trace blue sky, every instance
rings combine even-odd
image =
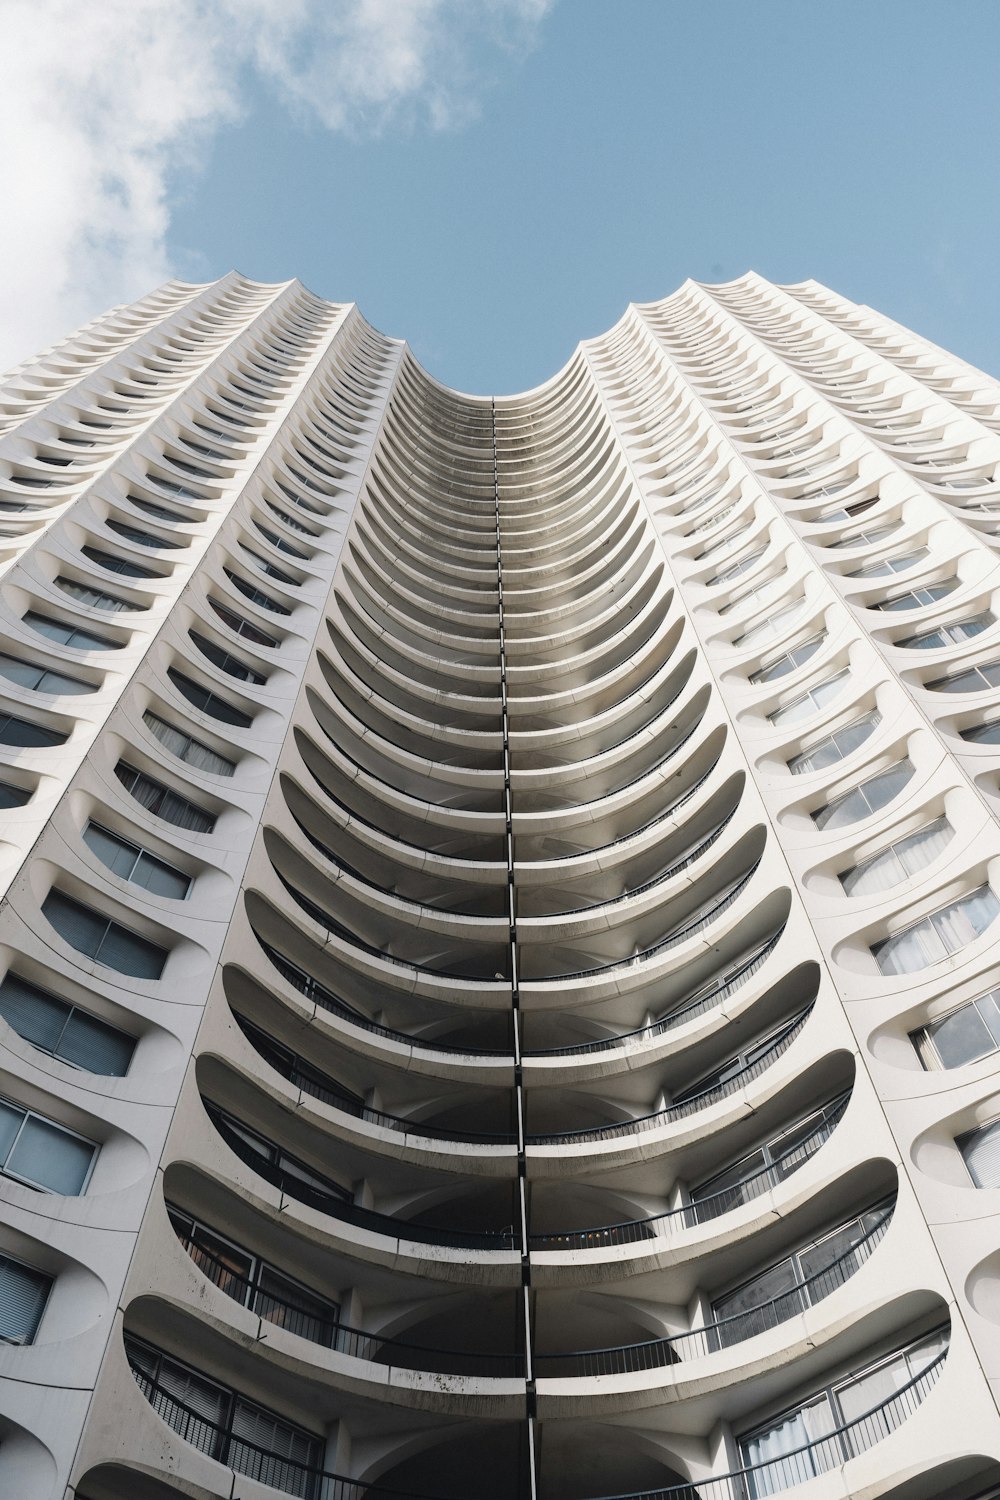
[[[419,83],[401,85],[399,102],[374,115],[362,86],[320,69],[296,95],[276,83],[276,68],[233,62],[234,108],[204,119],[164,153],[161,259],[173,273],[202,281],[234,266],[258,280],[300,279],[324,297],[356,300],[373,324],[408,341],[435,377],[464,390],[502,392],[529,387],[553,374],[580,338],[604,331],[630,301],[664,296],[685,279],[725,280],[751,267],[775,282],[813,277],[892,316],[1000,376],[999,5],[993,0],[865,0],[742,0],[477,0],[370,0],[391,42],[394,20],[421,10],[471,22],[451,53],[438,36]],[[441,129],[428,121],[435,67],[453,91]],[[334,119],[316,95],[325,88],[346,90],[346,106]],[[122,278],[125,297],[144,266],[141,256]],[[221,15],[223,68],[226,30],[243,24]],[[227,0],[207,0],[207,10],[227,11]],[[311,45],[307,21],[294,46]],[[247,0],[253,12],[277,0]],[[341,10],[369,0],[336,0]],[[476,29],[487,11],[493,28]]]

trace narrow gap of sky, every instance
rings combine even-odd
[[[619,316],[626,302],[665,295],[684,279],[723,280],[751,267],[776,282],[814,277],[909,324],[984,368],[1000,369],[996,251],[1000,217],[995,170],[998,114],[993,62],[1000,53],[1000,7],[974,2],[943,12],[938,4],[842,1],[831,8],[781,0],[750,6],[719,0],[688,6],[653,0],[562,0],[543,24],[538,45],[526,58],[501,60],[472,124],[437,134],[420,128],[356,141],[295,122],[258,91],[246,123],[222,132],[206,172],[174,219],[175,247],[198,246],[190,273],[212,276],[233,265],[264,281],[297,275],[323,296],[356,300],[374,324],[409,341],[435,377],[469,391],[521,389],[553,374],[580,337],[600,332]]]
[[[204,172],[176,179],[170,250],[180,273],[206,280],[234,267],[264,282],[296,276],[324,297],[356,301],[375,326],[408,340],[432,376],[461,389],[477,392],[521,390],[552,376],[580,338],[598,334],[618,319],[627,302],[665,296],[687,278],[719,282],[752,268],[774,282],[814,278],[897,319],[990,372],[1000,373],[1000,332],[997,58],[1000,54],[1000,6],[985,0],[944,7],[936,0],[842,0],[834,6],[798,1],[559,0],[538,29],[536,47],[523,55],[491,50],[475,119],[450,129],[390,126],[374,138],[333,133],[284,109],[260,83],[251,84],[247,114],[215,136]]]

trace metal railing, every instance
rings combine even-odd
[[[391,1131],[428,1139],[472,1144],[505,1145],[516,1144],[517,1136],[513,1131],[452,1130],[392,1114],[367,1105],[363,1100],[338,1089],[333,1080],[325,1081],[299,1066],[299,1058],[283,1057],[280,1049],[270,1044],[272,1040],[255,1028],[250,1031],[241,1023],[241,1027],[256,1052],[289,1082],[303,1092],[355,1118]]]
[[[646,1115],[598,1126],[527,1136],[526,1144],[556,1143],[565,1141],[582,1142],[618,1138],[640,1133],[688,1116],[740,1091],[769,1068],[799,1034],[812,1009],[811,1004],[782,1028],[758,1057],[729,1077],[709,1086],[688,1098]]]
[[[734,806],[718,825],[695,847],[673,864],[663,869],[650,879],[607,900],[594,902],[587,906],[563,909],[550,914],[552,920],[561,920],[565,917],[588,913],[596,913],[621,904],[662,884],[682,872],[702,856],[717,840],[734,817],[738,806]]]
[[[737,900],[752,879],[760,864],[759,858],[750,869],[732,885],[729,889],[709,910],[701,912],[693,921],[687,922],[646,948],[630,956],[606,961],[581,970],[545,976],[545,982],[578,978],[600,972],[640,965],[659,953],[664,951],[697,934],[712,923]]]
[[[409,1047],[466,1056],[510,1059],[513,1066],[513,1048],[497,1049],[453,1045],[443,1042],[423,1040],[381,1025],[357,1010],[258,937],[258,941],[272,964],[293,987],[318,1006],[359,1028]]]
[[[620,1035],[559,1048],[526,1050],[523,1057],[540,1057],[583,1054],[612,1050],[635,1038],[654,1038],[707,1011],[718,1007],[764,964],[775,948],[784,930],[783,926],[753,952],[750,957],[715,981],[704,987],[677,1009],[649,1024]]]
[[[282,1296],[235,1272],[231,1266],[185,1234],[177,1237],[199,1269],[228,1296],[263,1319],[322,1347],[385,1366],[439,1373],[518,1378],[524,1374],[524,1355],[435,1348],[394,1338],[380,1336],[345,1324],[337,1316],[323,1317],[300,1302]]]
[[[885,1208],[883,1217],[856,1243],[816,1273],[797,1282],[766,1302],[690,1331],[631,1345],[552,1354],[534,1353],[537,1376],[553,1378],[631,1373],[661,1368],[728,1348],[777,1327],[823,1300],[848,1281],[865,1262],[884,1235],[892,1216],[892,1204]]]
[[[384,1486],[377,1481],[367,1483],[346,1477],[271,1450],[236,1433],[231,1426],[215,1422],[181,1400],[169,1389],[130,1360],[133,1376],[152,1408],[183,1441],[237,1473],[301,1500],[437,1500],[425,1492],[405,1491]]]
[[[938,1380],[947,1357],[947,1348],[919,1373],[884,1402],[819,1439],[788,1451],[764,1463],[747,1466],[726,1475],[628,1494],[600,1497],[594,1500],[759,1500],[805,1483],[866,1452],[892,1433],[917,1410]]]
[[[227,1145],[243,1162],[287,1196],[322,1213],[359,1228],[400,1240],[455,1248],[503,1251],[517,1249],[518,1239],[511,1225],[499,1230],[464,1230],[399,1219],[357,1205],[333,1184],[326,1188],[306,1181],[299,1175],[271,1159],[231,1128],[217,1112],[210,1110],[210,1118]]]
[[[640,1242],[681,1231],[709,1222],[753,1200],[776,1187],[814,1155],[830,1136],[846,1110],[851,1093],[844,1093],[829,1103],[815,1128],[780,1162],[771,1163],[717,1192],[659,1214],[615,1224],[576,1230],[528,1234],[529,1248],[535,1251],[559,1251],[579,1249],[598,1249]]]

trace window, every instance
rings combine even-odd
[[[274,648],[280,644],[278,640],[266,633],[253,623],[245,619],[215,599],[210,597],[208,601],[215,612],[233,632],[244,637],[255,644]]]
[[[269,576],[288,586],[299,587],[299,582],[288,574],[244,543],[240,543],[241,550],[246,553],[261,570]]]
[[[108,1076],[125,1076],[136,1045],[134,1038],[94,1016],[8,971],[0,986],[0,1015],[15,1032],[41,1051],[71,1065],[93,1073]]]
[[[174,668],[169,668],[167,674],[170,680],[180,693],[196,708],[224,722],[243,728],[249,727],[253,721],[252,717]]]
[[[849,673],[848,668],[810,688],[805,694],[780,708],[771,712],[767,717],[774,726],[795,723],[810,716],[835,698],[842,688]]]
[[[928,548],[921,548],[892,558],[886,558],[847,573],[845,576],[855,579],[877,578],[903,571],[929,555]]]
[[[5,1099],[0,1099],[0,1173],[36,1189],[71,1196],[80,1195],[87,1183],[98,1149],[96,1144],[56,1123]]]
[[[840,874],[840,879],[846,893],[853,896],[872,894],[892,887],[929,865],[946,847],[954,832],[947,819],[942,817],[914,833],[894,842],[881,852],[851,869]]]
[[[862,745],[881,721],[881,714],[877,711],[871,711],[858,719],[827,736],[810,749],[795,756],[787,763],[792,774],[804,774],[836,764]]]
[[[732,643],[734,647],[745,648],[758,641],[766,639],[778,633],[790,620],[801,612],[805,605],[805,597],[801,597],[794,602],[772,613],[764,620],[753,626],[734,639]]]
[[[1000,910],[1000,903],[989,885],[984,885],[894,936],[872,946],[871,950],[883,974],[890,976],[918,971],[963,949],[983,933],[992,923]]]
[[[914,649],[927,649],[938,648],[961,642],[976,635],[995,622],[995,618],[988,610],[979,615],[942,625],[924,633],[901,638],[895,643],[899,648]]]
[[[211,832],[215,825],[215,816],[125,762],[120,760],[115,769],[116,775],[137,802],[153,814],[184,829],[197,832]]]
[[[812,657],[826,638],[826,631],[792,648],[750,675],[750,683],[761,684],[768,683],[792,672]]]
[[[1000,1051],[1000,989],[995,989],[960,1007],[941,1019],[930,1023],[912,1034],[912,1040],[925,1069],[954,1069]]]
[[[35,663],[0,652],[0,675],[30,690],[56,695],[69,695],[89,693],[95,691],[95,685]]]
[[[92,546],[85,546],[80,549],[83,556],[104,568],[120,575],[143,579],[160,578],[164,576],[150,569],[134,563],[123,557]]]
[[[130,841],[91,821],[84,830],[83,841],[113,873],[156,894],[176,899],[185,899],[192,883],[189,876]]]
[[[1000,686],[1000,660],[981,664],[960,672],[928,681],[925,685],[930,691],[957,693],[981,692],[991,687]]]
[[[958,584],[957,576],[939,583],[912,590],[875,603],[868,607],[886,612],[906,611],[933,603],[944,597],[956,588]]]
[[[947,1330],[938,1329],[917,1339],[876,1364],[854,1372],[769,1421],[767,1425],[737,1439],[742,1463],[749,1471],[745,1479],[751,1500],[781,1492],[834,1468],[865,1450],[895,1429],[911,1411],[911,1403],[893,1402],[894,1395],[930,1370],[947,1347]],[[859,1420],[877,1409],[879,1416],[865,1423]]]
[[[888,804],[908,782],[913,773],[912,763],[906,757],[812,813],[813,819],[819,829],[834,829],[846,826],[869,816]]]
[[[846,506],[842,506],[827,510],[814,518],[815,523],[829,523],[835,521],[845,522],[866,511],[876,504],[880,496],[875,495]]]
[[[709,544],[697,557],[698,561],[718,553],[723,553],[731,550],[737,546],[740,541],[751,528],[754,520],[750,519],[725,535]],[[718,521],[722,517],[716,517],[712,519]]]
[[[321,1440],[128,1334],[125,1340],[126,1352],[137,1382],[155,1412],[200,1451],[236,1471],[303,1500],[315,1496],[322,1453]]]
[[[91,607],[111,612],[146,609],[147,605],[141,605],[104,592],[91,586],[82,584],[64,576],[58,576],[55,583],[66,593],[80,602]]]
[[[119,643],[74,625],[29,610],[23,617],[25,623],[41,635],[78,650],[101,650],[118,649]]]
[[[338,1182],[319,1173],[285,1150],[232,1116],[214,1107],[209,1107],[208,1112],[223,1138],[241,1158],[270,1181],[278,1179],[294,1194],[295,1185],[315,1190],[342,1203],[353,1202],[352,1193]]]
[[[136,544],[149,548],[176,549],[186,544],[170,539],[165,539],[116,520],[108,518],[105,523],[109,530]]]
[[[32,1343],[40,1322],[52,1284],[52,1278],[29,1266],[6,1255],[0,1255],[0,1341],[8,1344],[25,1345]]]
[[[706,585],[711,587],[724,582],[732,581],[747,571],[763,556],[767,545],[754,549],[744,557],[727,568],[718,573],[706,581]]]
[[[69,945],[93,960],[118,972],[141,978],[158,979],[162,973],[168,955],[166,949],[56,889],[49,892],[42,906],[43,914]]]
[[[728,1211],[732,1208],[751,1201],[763,1191],[781,1181],[798,1169],[831,1134],[839,1120],[846,1101],[842,1095],[799,1121],[776,1137],[690,1190],[690,1200],[697,1208],[699,1221]]]
[[[893,1205],[889,1202],[863,1213],[800,1248],[712,1303],[714,1348],[728,1347],[803,1311],[844,1283],[867,1259],[891,1216]],[[757,1310],[768,1306],[771,1315],[763,1316]]]
[[[255,521],[256,529],[267,541],[277,549],[285,552],[299,559],[307,559],[308,554],[260,523]]]
[[[15,715],[0,711],[0,744],[21,748],[37,748],[54,746],[66,743],[67,734],[21,718]]]
[[[197,1266],[227,1294],[268,1321],[325,1346],[332,1347],[340,1317],[340,1305],[318,1295],[182,1211],[168,1204],[168,1214],[180,1241]]]
[[[994,720],[960,731],[962,740],[973,743],[1000,744],[1000,721]]]
[[[153,502],[142,499],[130,493],[127,498],[131,505],[148,515],[163,522],[174,525],[187,522],[190,518]]]
[[[254,669],[240,659],[192,629],[188,636],[202,653],[215,665],[235,678],[257,685],[266,684],[267,677]]]
[[[302,522],[268,500],[267,504],[269,509],[290,528],[300,533],[313,537],[318,534],[302,523]]]
[[[30,800],[33,790],[0,780],[0,809],[8,809],[25,805]]]
[[[156,739],[169,751],[179,759],[198,769],[215,774],[230,776],[235,773],[235,763],[213,750],[207,745],[165,721],[150,710],[143,714],[144,722]]]
[[[956,1144],[961,1152],[971,1179],[977,1188],[994,1188],[1000,1186],[1000,1119],[980,1127],[956,1138]]]
[[[238,590],[251,601],[272,612],[284,615],[289,615],[291,610],[245,580],[228,568],[223,568],[225,575]]]
[[[828,550],[836,550],[859,546],[863,544],[874,544],[880,541],[898,529],[901,523],[896,520],[890,524],[861,530],[850,535],[825,544]]]

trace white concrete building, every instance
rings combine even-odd
[[[491,401],[446,390],[349,306],[231,275],[207,287],[170,284],[14,371],[0,392],[0,1385],[0,1495],[11,1500],[392,1500],[697,1500],[934,1500],[1000,1496],[1000,385],[889,321],[810,282],[782,289],[753,276],[635,307],[539,390]]]

